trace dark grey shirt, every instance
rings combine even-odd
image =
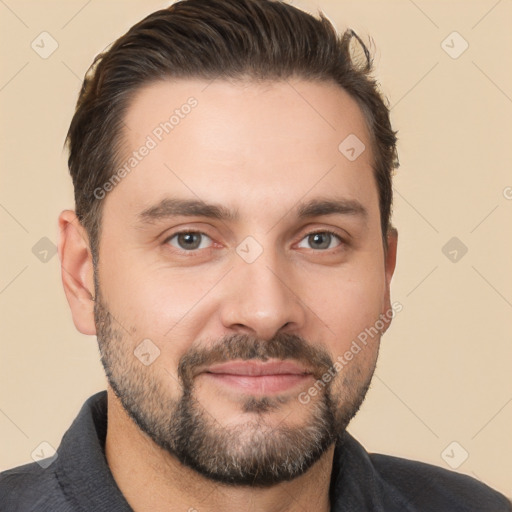
[[[504,496],[472,478],[427,464],[379,454],[369,454],[350,434],[346,433],[336,446],[330,489],[331,510],[338,512],[500,512],[512,512],[511,504]],[[45,470],[36,462],[0,473],[0,512],[76,512],[80,511],[97,512],[128,512],[132,510],[117,486],[107,464],[104,452],[107,422],[107,397],[105,390],[89,398],[83,406],[78,416],[65,434],[58,450],[58,457]]]

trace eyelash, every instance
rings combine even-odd
[[[343,245],[348,245],[345,241],[339,234],[334,231],[327,229],[323,229],[310,232],[303,236],[300,241],[301,241],[310,236],[317,234],[328,234],[336,238],[340,243],[340,245],[334,248],[329,249],[325,249],[316,251],[313,248],[312,250],[316,252],[328,252],[339,249]],[[186,250],[171,246],[174,253],[175,251],[179,255],[184,255],[187,257],[191,257],[198,256],[200,251],[211,250],[212,247],[201,249]],[[169,245],[170,240],[177,236],[181,234],[196,234],[203,235],[211,239],[206,233],[200,231],[185,230],[181,231],[177,231],[165,239],[163,243]]]

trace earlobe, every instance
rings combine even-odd
[[[94,319],[94,278],[92,258],[89,241],[85,228],[81,225],[74,211],[66,210],[59,215],[59,238],[58,249],[61,266],[61,277],[65,293],[72,315],[75,326],[82,334],[95,335],[96,331]]]

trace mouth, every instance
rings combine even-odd
[[[231,361],[210,366],[201,373],[208,379],[222,387],[228,387],[237,391],[257,395],[266,395],[287,392],[304,385],[308,380],[313,378],[313,373],[304,366],[294,362],[281,360],[257,361]]]

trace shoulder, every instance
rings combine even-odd
[[[10,469],[0,473],[0,502],[2,505],[1,510],[8,512],[22,512],[35,510],[40,511],[65,511],[72,510],[66,505],[66,501],[58,482],[55,473],[51,467],[44,468],[35,462]]]
[[[511,502],[504,496],[481,482],[469,476],[450,471],[433,465],[397,457],[380,454],[369,454],[372,463],[381,480],[401,494],[411,505],[423,511],[434,511],[449,510],[453,512],[487,511],[498,512],[512,512]]]

